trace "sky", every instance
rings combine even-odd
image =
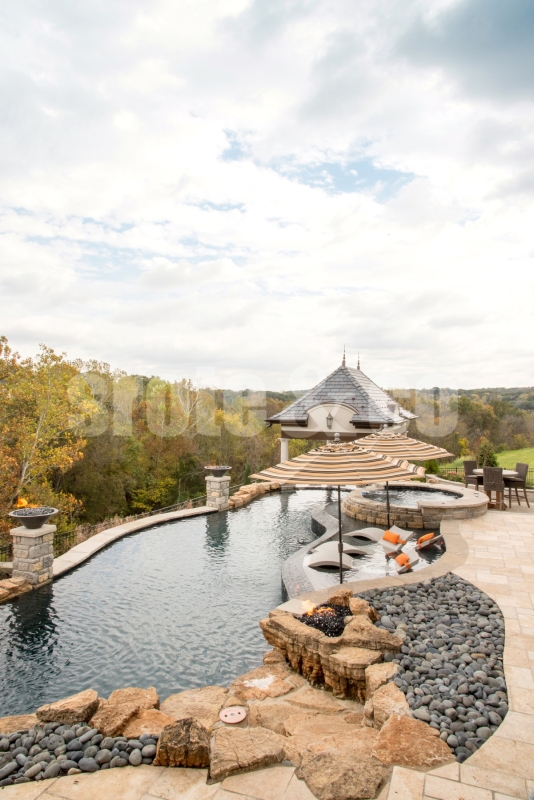
[[[231,388],[307,389],[337,367],[346,346],[348,366],[355,366],[360,352],[362,369],[382,387],[534,386],[532,335],[534,297],[534,5],[528,0],[161,0],[23,0],[3,6],[0,29],[0,331],[23,356],[35,354],[41,341],[72,358],[98,359],[129,372]]]

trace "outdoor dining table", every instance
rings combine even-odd
[[[507,508],[506,504],[504,502],[503,493],[498,491],[496,493],[496,499],[495,503],[491,502],[491,492],[486,492],[490,498],[490,502],[488,508],[503,510]],[[511,477],[515,477],[519,474],[515,470],[507,469],[502,469],[503,478]],[[473,470],[473,474],[480,476],[484,474],[483,468],[478,468]]]
[[[504,478],[509,477],[515,477],[519,474],[514,470],[508,469],[503,469],[502,472],[503,472],[503,476]],[[483,475],[483,468],[478,468],[473,470],[472,474],[477,475]]]

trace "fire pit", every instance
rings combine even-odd
[[[209,465],[204,467],[204,468],[211,476],[216,477],[223,477],[227,474],[225,473],[231,470],[230,466],[213,465]]]
[[[42,506],[40,507],[23,507],[10,512],[9,516],[21,522],[24,527],[28,529],[40,529],[50,518],[58,513],[58,509],[50,507]]]
[[[318,629],[328,637],[332,638],[341,636],[344,630],[346,617],[351,615],[350,608],[337,605],[327,604],[327,603],[315,606],[309,602],[310,609],[300,616],[300,621],[306,625]]]

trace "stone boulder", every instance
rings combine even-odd
[[[451,760],[455,756],[448,746],[439,736],[439,732],[425,723],[406,716],[392,715],[384,724],[377,737],[376,743],[372,752],[373,756],[386,765],[394,765],[420,767],[433,767]]]
[[[323,690],[310,687],[305,687],[299,691],[285,698],[285,702],[300,709],[318,712],[324,714],[338,714],[347,710],[347,706],[332,697],[331,694]]]
[[[289,665],[283,653],[277,649],[273,649],[265,653],[263,657],[263,661],[264,665],[270,665],[274,664],[283,668],[289,669]]]
[[[87,722],[93,715],[97,709],[99,704],[99,700],[97,692],[91,688],[50,704],[44,705],[37,709],[36,713],[37,719],[41,722],[58,722],[62,724],[72,725],[76,723]]]
[[[343,640],[343,646],[361,647],[368,649],[380,651],[382,653],[390,652],[397,653],[402,645],[402,641],[396,636],[381,628],[376,627],[370,619],[363,615],[358,615],[353,618],[344,629]]]
[[[175,724],[175,718],[156,709],[144,709],[137,712],[126,725],[121,734],[130,739],[138,739],[141,734],[161,734],[164,727]]]
[[[306,736],[311,740],[334,734],[350,734],[355,727],[346,721],[343,716],[338,716],[310,713],[302,713],[300,714],[293,714],[284,722],[284,733],[288,736]]]
[[[38,723],[37,715],[33,714],[25,715],[9,716],[0,718],[0,734],[10,734],[16,732],[16,731],[27,730],[31,728]],[[290,713],[294,713],[294,711],[290,709]]]
[[[304,676],[312,684],[323,684],[324,678],[319,651],[319,643],[326,638],[322,632],[312,627],[305,625],[288,612],[276,610],[271,612],[268,618],[260,621],[260,626],[267,641],[277,650],[282,653],[293,669]]]
[[[164,728],[158,741],[156,756],[153,763],[157,766],[174,767],[183,767],[204,768],[208,766],[210,761],[210,734],[208,729],[196,719],[191,717],[181,719]]]
[[[366,668],[365,672],[366,694],[366,699],[371,698],[376,691],[382,686],[391,681],[398,671],[398,667],[396,663],[392,662],[382,662],[384,663],[373,664]]]
[[[264,701],[250,705],[248,716],[248,723],[250,727],[262,727],[281,735],[285,735],[285,730],[284,723],[290,717],[295,715],[296,709],[284,703],[271,703]]]
[[[356,597],[349,600],[349,606],[352,616],[366,616],[372,621],[376,621],[381,618],[377,611],[365,600],[362,598]]]
[[[395,684],[390,682],[377,689],[370,700],[366,704],[366,715],[367,713],[368,704],[372,704],[372,715],[374,727],[380,730],[384,724],[392,715],[411,716],[410,708],[403,693]]]
[[[350,731],[325,736],[309,743],[308,749],[313,753],[317,753],[322,752],[328,749],[347,749],[361,756],[372,757],[373,753],[379,733],[375,730],[370,728],[359,728],[353,725]]]
[[[228,695],[228,689],[218,686],[207,686],[198,689],[186,690],[170,696],[161,704],[161,711],[177,720],[191,717],[197,720],[209,730],[219,719],[219,714],[224,705]]]
[[[358,647],[343,647],[333,653],[322,656],[322,663],[325,685],[331,688],[335,696],[351,698],[361,701],[365,700],[365,679],[366,671],[369,666],[381,661],[383,654],[377,651]]]
[[[115,705],[132,704],[141,710],[146,709],[159,709],[160,705],[159,697],[155,688],[151,687],[144,689],[133,687],[126,687],[128,688],[119,689],[112,692],[108,699],[108,702]]]
[[[229,691],[241,700],[262,700],[268,697],[272,698],[284,695],[288,693],[295,687],[290,681],[290,676],[287,670],[279,668],[275,665],[269,665],[260,667],[240,677],[233,682],[229,688]]]
[[[344,607],[348,608],[353,597],[353,593],[351,589],[347,588],[336,588],[332,594],[328,598],[327,602],[333,605]]]
[[[213,733],[211,741],[210,778],[211,783],[219,782],[230,775],[264,768],[280,762],[285,758],[284,737],[260,727],[241,729],[224,727],[218,729]]]
[[[128,703],[122,705],[109,703],[108,701],[101,701],[99,705],[98,709],[90,721],[91,727],[96,728],[106,737],[113,737],[121,735],[126,726],[135,716],[139,710],[138,706]]]
[[[355,753],[348,749],[344,748],[339,750],[329,749],[318,754],[310,753],[305,755],[296,773],[299,778],[303,779],[310,790],[318,800],[367,800],[375,797],[384,779],[386,773],[381,764],[371,757]]]

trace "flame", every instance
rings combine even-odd
[[[331,607],[326,606],[326,607],[317,608],[314,613],[318,615],[325,615],[336,614],[335,610]]]
[[[21,497],[19,497],[14,507],[17,508],[23,508],[28,506],[28,501]]]
[[[327,606],[323,607],[319,607],[307,600],[301,601],[302,607],[302,616],[322,615],[326,616],[327,615],[336,614],[335,610],[331,607]]]

